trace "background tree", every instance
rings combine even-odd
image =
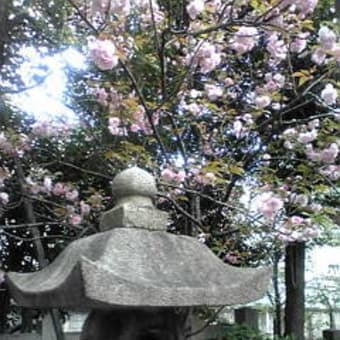
[[[173,212],[174,222],[169,231],[197,236],[225,261],[237,265],[255,265],[268,261],[268,255],[287,246],[287,296],[286,333],[303,340],[303,283],[303,266],[304,243],[322,235],[337,204],[320,205],[327,195],[334,200],[339,173],[337,132],[339,128],[336,81],[339,46],[334,22],[323,20],[334,15],[330,1],[322,1],[315,11],[316,1],[169,1],[97,1],[88,2],[70,0],[47,3],[36,1],[25,7],[13,2],[6,10],[7,22],[20,15],[22,7],[25,19],[18,27],[21,33],[10,36],[2,93],[4,109],[0,139],[2,189],[0,195],[3,214],[2,267],[6,270],[31,270],[40,268],[37,254],[32,253],[32,242],[43,239],[39,250],[52,260],[70,240],[96,232],[99,213],[111,204],[111,195],[107,183],[121,168],[137,164],[158,176],[162,192],[158,205]],[[28,87],[16,72],[21,48],[30,44],[46,54],[57,53],[70,46],[87,55],[90,65],[80,72],[68,66],[69,83],[64,102],[76,113],[77,122],[72,124],[64,119],[37,120],[21,113],[5,94]],[[37,70],[35,78],[38,82],[49,72],[48,67],[41,62],[42,75]],[[35,31],[39,39],[29,44],[25,37],[33,38]],[[32,211],[35,219],[29,218],[28,211]],[[26,216],[21,213],[25,205]],[[299,259],[302,266],[295,267]]]

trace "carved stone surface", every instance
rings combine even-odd
[[[61,307],[73,309],[101,309],[159,307],[179,307],[209,305],[231,305],[245,303],[260,298],[265,292],[269,279],[270,273],[269,269],[238,268],[225,264],[212,253],[207,247],[191,237],[174,235],[166,232],[167,214],[158,210],[153,206],[152,201],[157,192],[155,182],[152,176],[140,168],[131,168],[120,173],[114,180],[112,185],[115,192],[116,206],[104,215],[101,221],[101,232],[74,242],[67,247],[54,262],[39,272],[22,274],[18,273],[9,273],[6,278],[12,294],[19,305],[34,307]]]
[[[115,198],[119,199],[123,197],[134,196],[147,197],[154,198],[157,194],[157,189],[155,180],[153,176],[144,170],[137,167],[133,167],[123,171],[117,175],[114,179],[112,183],[112,191]]]

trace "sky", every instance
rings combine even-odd
[[[66,66],[76,69],[82,69],[86,68],[86,61],[85,57],[74,49],[70,48],[61,53],[51,56],[46,56],[42,57],[41,54],[32,48],[26,48],[21,52],[26,58],[26,62],[21,65],[18,72],[27,87],[35,86],[37,77],[46,77],[44,81],[38,86],[23,92],[11,96],[12,99],[19,108],[28,114],[32,115],[37,119],[57,118],[60,117],[71,121],[75,119],[75,116],[71,109],[70,109],[63,104],[63,99],[67,78],[65,71]]]
[[[49,120],[53,118],[62,118],[71,122],[77,121],[73,111],[63,104],[63,99],[67,78],[65,71],[66,66],[81,70],[87,67],[85,56],[81,54],[74,49],[70,48],[61,53],[51,56],[46,56],[42,57],[42,54],[32,48],[27,48],[21,52],[26,56],[26,62],[21,65],[19,72],[24,82],[29,86],[35,84],[33,80],[35,76],[42,76],[47,75],[46,79],[38,86],[24,92],[17,94],[11,96],[13,101],[20,109],[28,114],[32,115],[38,120]],[[327,274],[329,265],[336,265],[340,266],[340,247],[316,247],[310,252],[310,256],[307,260],[307,267],[311,269],[306,272],[306,279],[311,280],[315,277],[323,276]],[[340,269],[338,274],[340,277]]]

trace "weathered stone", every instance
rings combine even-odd
[[[151,199],[146,197],[131,197],[131,196],[124,200],[124,198],[120,199],[114,208],[103,214],[100,223],[100,230],[104,231],[116,228],[126,227],[127,228],[137,228],[151,230],[161,230],[166,231],[169,218],[167,213],[154,208]]]
[[[268,281],[268,269],[236,268],[223,263],[204,245],[189,236],[178,236],[164,232],[125,228],[117,228],[73,242],[51,265],[36,273],[9,273],[8,282],[13,296],[20,305],[35,307],[100,308],[108,308],[116,306],[151,306],[155,307],[178,306],[229,305],[244,303],[260,298],[263,294]]]
[[[166,232],[168,218],[166,213],[156,209],[152,201],[157,192],[154,177],[139,168],[131,168],[117,175],[112,184],[116,206],[103,215],[100,224],[102,232],[73,242],[60,254],[54,262],[40,271],[33,273],[9,273],[6,278],[10,290],[17,303],[23,306],[50,308],[59,307],[74,309],[93,309],[83,331],[82,340],[107,340],[114,339],[127,340],[146,339],[179,340],[184,338],[183,324],[175,314],[179,307],[186,307],[208,305],[212,306],[241,304],[260,298],[264,294],[270,275],[269,269],[238,268],[225,264],[219,259],[205,246],[192,237],[175,235]],[[172,331],[159,334],[161,327]],[[151,333],[156,329],[158,335],[151,338]]]
[[[150,197],[151,199],[157,195],[157,189],[155,180],[153,176],[144,170],[137,167],[133,167],[123,171],[117,175],[114,179],[112,183],[112,188],[113,196],[117,199],[130,196]]]

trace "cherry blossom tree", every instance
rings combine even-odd
[[[67,244],[67,240],[84,236],[97,230],[98,215],[112,203],[108,183],[119,170],[137,164],[157,175],[161,191],[158,204],[173,213],[174,223],[169,227],[169,231],[196,236],[226,262],[236,265],[257,264],[279,249],[286,249],[287,287],[286,333],[303,340],[304,286],[303,268],[305,245],[321,238],[329,232],[330,218],[337,208],[328,197],[337,197],[340,168],[338,161],[339,145],[337,134],[339,127],[337,68],[340,61],[340,45],[331,1],[268,0],[264,1],[202,0],[178,1],[133,0],[66,0],[59,3],[63,11],[56,20],[67,34],[61,38],[57,35],[51,38],[58,48],[73,46],[87,57],[89,67],[81,72],[68,68],[69,83],[64,102],[73,109],[78,121],[72,125],[63,120],[47,117],[43,120],[25,117],[9,98],[3,97],[8,112],[0,131],[0,206],[3,221],[2,236],[3,268],[17,270],[23,259],[18,255],[12,265],[13,237],[20,243],[20,252],[34,245],[35,255],[28,249],[27,270],[37,269],[44,265],[43,257],[51,259]],[[7,82],[2,93],[12,92]],[[49,49],[53,52],[53,44],[42,41]],[[26,214],[18,213],[23,206]]]

